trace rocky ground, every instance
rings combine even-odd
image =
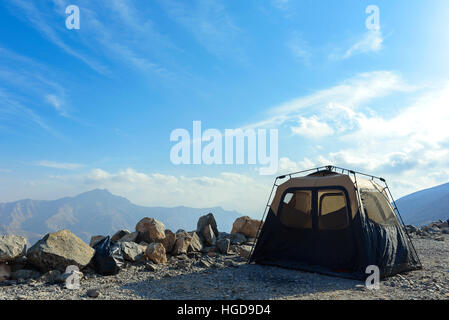
[[[166,264],[156,264],[147,261],[136,264],[129,263],[115,276],[100,276],[85,268],[79,290],[67,290],[62,283],[50,284],[41,281],[31,280],[21,284],[6,282],[0,288],[0,299],[172,299],[334,299],[338,300],[345,299],[449,299],[449,235],[442,235],[446,240],[436,240],[432,238],[415,236],[413,240],[425,269],[395,276],[382,281],[379,290],[367,290],[362,282],[331,277],[317,274],[260,265],[247,265],[242,257],[235,255],[217,255],[213,257],[200,253],[193,253],[171,257]]]

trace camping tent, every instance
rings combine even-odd
[[[368,265],[375,265],[379,267],[381,279],[398,273],[418,269],[422,267],[412,243],[401,222],[399,213],[386,183],[384,179],[332,166],[310,169],[314,172],[306,176],[294,177],[302,172],[278,177],[275,182],[267,206],[267,217],[258,235],[249,260],[254,263],[272,265],[358,279],[364,279],[368,276],[365,272]],[[278,186],[277,180],[289,179]],[[358,177],[361,175],[369,177],[369,179]],[[382,182],[386,187],[381,187]]]

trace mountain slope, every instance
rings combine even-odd
[[[113,195],[109,191],[96,189],[73,197],[67,197],[52,201],[24,200],[8,203],[0,203],[0,234],[11,233],[26,236],[31,245],[47,233],[63,229],[68,229],[88,243],[90,236],[99,234],[104,235],[113,233],[120,229],[127,229],[133,231],[136,224],[143,217],[153,217],[163,222],[167,228],[175,231],[180,228],[191,230],[195,229],[198,218],[202,215],[212,212],[216,219],[220,231],[230,232],[234,220],[242,215],[234,211],[226,211],[219,207],[201,209],[185,207],[166,208],[162,207],[147,207],[135,205],[125,198]]]
[[[396,201],[399,210],[406,224],[423,225],[438,220],[445,220],[449,219],[449,183],[447,183],[442,185],[419,191],[403,197]]]

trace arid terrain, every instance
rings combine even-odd
[[[341,300],[346,299],[424,299],[449,299],[449,237],[445,235],[445,241],[428,238],[414,238],[414,243],[425,269],[395,276],[382,281],[379,290],[367,290],[362,282],[274,267],[246,264],[244,259],[236,255],[210,257],[200,254],[173,257],[164,265],[157,265],[146,262],[131,265],[121,270],[119,274],[112,276],[99,276],[86,270],[81,282],[81,288],[77,290],[66,289],[62,283],[50,284],[32,280],[22,284],[4,285],[0,288],[0,299],[95,299],[154,299],[323,299]]]

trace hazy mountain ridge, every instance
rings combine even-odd
[[[419,191],[405,196],[396,201],[399,210],[406,224],[422,225],[427,224],[433,221],[449,219],[449,183],[448,183]]]
[[[156,218],[164,223],[167,228],[175,231],[180,228],[192,230],[196,228],[196,223],[199,217],[209,212],[214,213],[220,231],[230,232],[234,220],[243,214],[233,211],[227,211],[219,207],[211,208],[192,208],[180,206],[171,208],[161,207],[147,207],[135,205],[125,198],[111,194],[109,191],[96,189],[76,196],[47,201],[26,199],[8,203],[0,203],[0,235],[9,233],[26,236],[31,244],[47,233],[63,229],[68,229],[88,243],[90,236],[100,234],[104,235],[113,233],[120,229],[128,229],[133,231],[136,224],[140,219],[147,216]]]

